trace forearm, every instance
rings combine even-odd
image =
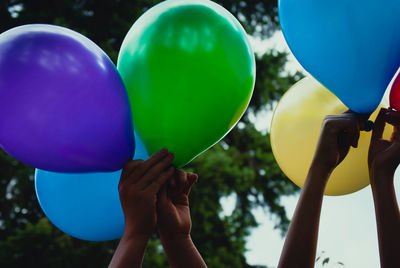
[[[130,236],[124,235],[121,240],[113,257],[109,266],[109,268],[137,268],[141,267],[145,250],[150,236],[144,235],[134,235]]]
[[[384,176],[380,176],[379,178],[374,178],[379,180],[378,182],[371,185],[374,200],[379,246],[381,265],[382,268],[393,267],[400,267],[400,260],[398,257],[398,249],[400,245],[400,217],[399,210],[395,194],[393,182],[393,178],[384,178]]]
[[[286,238],[279,262],[278,268],[306,267],[314,267],[318,233],[320,215],[324,191],[330,172],[322,169],[315,168],[311,168],[302,191]]]
[[[194,268],[202,268],[207,267],[203,259],[198,251],[195,246],[190,236],[178,236],[170,237],[160,234],[161,240],[163,247],[168,259],[169,264],[174,268],[185,268],[189,267]]]

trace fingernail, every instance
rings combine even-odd
[[[159,152],[160,154],[164,154],[168,152],[169,151],[165,148],[161,149]]]
[[[169,152],[168,155],[168,157],[172,159],[173,157],[174,159],[174,154],[171,152]]]

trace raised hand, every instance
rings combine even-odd
[[[165,237],[169,235],[174,236],[190,236],[191,222],[189,204],[189,198],[188,198],[191,188],[196,181],[197,183],[198,176],[192,173],[188,173],[181,170],[176,170],[174,176],[162,189],[160,193],[157,205],[157,211],[159,219],[158,222],[158,229],[161,237]]]
[[[314,155],[313,165],[318,165],[332,170],[344,159],[351,147],[358,148],[358,141],[360,134],[360,130],[365,129],[366,116],[356,114],[350,111],[346,112],[338,115],[330,115],[325,117],[320,134],[316,151]]]
[[[206,265],[196,248],[190,236],[191,222],[188,196],[193,185],[197,180],[197,175],[192,173],[188,173],[181,170],[177,170],[169,181],[163,188],[160,193],[157,205],[158,224],[157,225],[163,247],[167,255],[168,261],[173,268],[204,268]]]
[[[134,160],[127,163],[123,169],[118,189],[120,194],[120,199],[125,218],[125,231],[111,262],[109,267],[141,267],[144,251],[147,245],[148,240],[155,229],[157,221],[156,207],[157,195],[162,185],[174,174],[175,168],[170,166],[174,156],[165,149],[163,149],[145,161],[141,160]]]
[[[372,134],[368,160],[371,186],[374,202],[377,225],[381,268],[400,267],[400,261],[398,257],[398,249],[400,245],[400,215],[393,182],[395,171],[400,162],[400,135],[399,131],[400,121],[400,113],[389,109],[381,109],[381,110],[375,122],[374,130]],[[390,140],[386,140],[382,138],[386,122],[393,125],[394,129]]]
[[[172,176],[174,172],[174,168],[170,166],[174,156],[172,153],[168,153],[166,149],[155,154],[145,161],[141,160],[132,160],[126,164],[121,175],[121,179],[119,185],[120,199],[125,218],[125,233],[129,235],[132,234],[151,235],[155,230],[157,218],[156,209],[157,193],[168,178]]]
[[[378,173],[384,175],[393,176],[396,169],[400,162],[400,134],[399,130],[400,124],[400,113],[389,109],[382,108],[375,122],[375,125],[371,140],[369,151],[368,160],[371,178],[372,179],[371,183],[375,184],[374,175]],[[393,125],[394,129],[392,136],[390,140],[383,139],[382,137],[386,123]]]
[[[314,267],[320,215],[324,191],[331,173],[334,169],[346,156],[351,146],[357,148],[360,130],[365,128],[366,116],[358,115],[351,112],[346,112],[342,114],[333,116],[327,116],[324,120],[315,154],[306,180],[299,199],[284,245],[279,262],[278,268],[291,268],[295,267],[310,268]]]

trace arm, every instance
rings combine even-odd
[[[310,169],[303,188],[284,244],[279,263],[278,268],[309,267],[314,267],[318,235],[319,221],[324,191],[328,180],[331,173],[334,169],[344,158],[347,154],[351,146],[357,147],[360,129],[362,122],[362,118],[357,116],[353,113],[348,112],[335,116],[327,116],[324,120],[317,147]]]
[[[195,268],[202,268],[207,267],[200,254],[196,248],[190,236],[191,222],[188,196],[192,186],[197,180],[197,175],[178,170],[161,191],[157,206],[157,213],[159,218],[158,223],[158,229],[163,247],[166,253],[170,265],[175,268],[184,268],[188,267]]]
[[[157,219],[156,216],[156,207],[157,193],[166,180],[174,174],[174,168],[170,167],[173,158],[173,154],[164,149],[149,158],[145,161],[139,160],[130,161],[125,165],[121,175],[119,186],[119,191],[121,203],[125,218],[125,230],[123,236],[111,261],[109,267],[114,268],[131,267],[141,267],[144,253],[149,239],[155,228]]]
[[[371,187],[374,201],[380,253],[381,268],[390,267],[400,267],[400,261],[398,257],[398,249],[400,245],[400,215],[393,184],[394,174],[397,167],[400,162],[400,136],[398,127],[400,124],[400,113],[385,109],[381,109],[375,123],[375,128],[371,140],[369,155],[369,166]],[[391,140],[385,140],[381,138],[384,130],[385,122],[395,125]]]

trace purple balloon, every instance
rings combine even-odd
[[[111,60],[95,43],[77,32],[58,26],[39,24],[32,24],[14,28],[5,32],[0,35],[0,147],[17,159],[31,166],[45,170],[63,172],[82,172],[113,171],[121,169],[124,163],[133,158],[134,140],[130,106],[125,88],[119,74]]]

